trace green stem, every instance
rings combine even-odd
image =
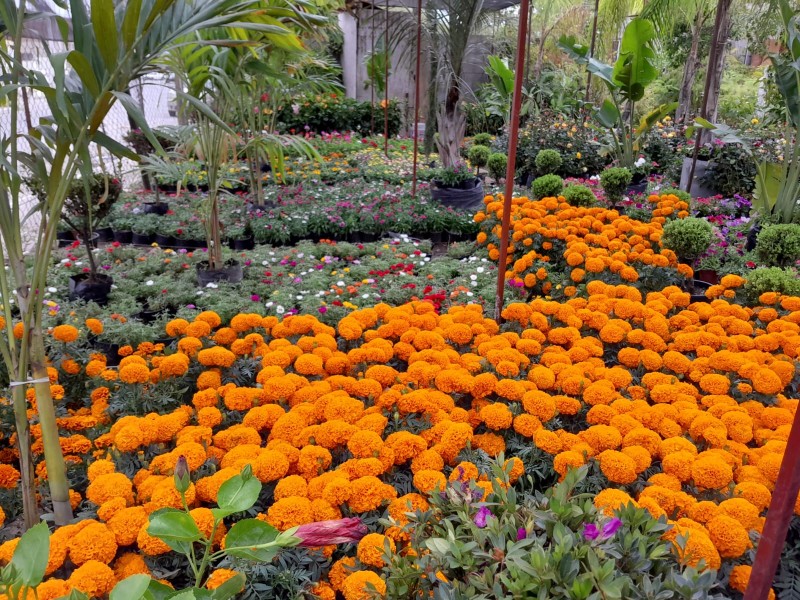
[[[202,580],[214,554],[211,552],[216,532],[221,521],[219,519],[215,519],[210,536],[206,543],[203,557],[199,569],[199,575],[196,576],[195,586],[200,587]]]

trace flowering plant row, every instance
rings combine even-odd
[[[719,300],[692,304],[688,294],[673,286],[645,295],[633,287],[595,281],[586,284],[586,297],[557,302],[543,299],[506,306],[502,328],[484,316],[480,305],[457,306],[440,315],[431,301],[355,310],[332,327],[307,314],[279,318],[244,312],[225,322],[213,311],[170,321],[165,328],[169,342],[122,348],[119,369],[108,368],[105,356],[80,354],[81,329],[99,330],[101,323],[63,324],[52,329],[52,344],[61,348],[49,370],[73,484],[73,502],[88,518],[54,531],[41,599],[56,598],[74,588],[100,598],[120,579],[134,573],[150,573],[180,589],[186,584],[187,560],[148,532],[148,523],[160,509],[187,507],[201,532],[210,526],[221,486],[247,466],[263,485],[251,515],[281,531],[316,521],[360,516],[371,531],[354,547],[291,550],[295,593],[359,600],[377,595],[407,599],[392,585],[389,557],[396,552],[412,564],[436,566],[428,584],[452,592],[458,572],[445,547],[430,548],[432,557],[415,552],[416,526],[452,481],[471,491],[469,504],[458,509],[479,527],[493,527],[514,490],[542,489],[569,475],[570,469],[586,469],[576,491],[591,493],[597,513],[584,509],[588,521],[567,526],[597,545],[617,534],[610,520],[619,517],[625,527],[643,527],[638,507],[665,526],[645,535],[679,564],[705,572],[731,596],[744,588],[800,394],[800,298],[764,293],[755,309]],[[275,565],[251,566],[220,560],[207,584],[210,588],[241,570],[248,577],[244,597],[253,598],[276,585]],[[4,509],[14,517],[15,452],[10,445],[0,453]],[[532,519],[516,527],[511,542],[548,534],[542,520]],[[186,460],[190,483],[181,494],[172,475],[182,456]],[[225,516],[216,544],[224,546],[239,517]],[[0,545],[0,561],[9,561],[17,540]],[[522,544],[516,550],[533,562],[534,546]],[[36,420],[36,399],[29,389],[30,418]],[[36,476],[46,480],[46,464],[39,462]],[[500,591],[514,579],[497,578]],[[501,456],[502,477],[492,465]]]

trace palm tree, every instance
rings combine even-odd
[[[544,59],[546,43],[550,36],[561,21],[574,12],[584,10],[584,4],[583,0],[548,0],[543,6],[539,5],[534,16],[535,22],[539,28],[537,57],[533,70],[533,80],[539,81],[544,64]]]

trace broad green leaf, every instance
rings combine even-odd
[[[49,558],[50,540],[50,532],[46,523],[39,523],[23,534],[14,551],[11,562],[19,580],[24,586],[35,587],[41,583],[44,577]]]
[[[83,54],[74,50],[67,54],[67,60],[80,78],[84,87],[94,99],[100,95],[100,86],[89,62]]]
[[[257,519],[245,519],[236,523],[227,534],[225,540],[225,553],[231,556],[265,562],[271,561],[280,549],[280,544],[276,542],[280,532],[270,525]]]
[[[595,118],[602,126],[610,129],[614,127],[618,124],[620,117],[620,112],[612,100],[608,98],[606,98],[601,106],[594,114]]]
[[[168,544],[172,541],[187,542],[191,543],[200,540],[202,536],[193,518],[188,514],[182,511],[174,509],[163,509],[150,515],[150,520],[147,531],[149,535],[156,537]]]
[[[613,68],[613,79],[619,85],[622,96],[631,101],[636,102],[643,98],[646,86],[658,77],[658,70],[654,65],[656,56],[651,44],[655,36],[655,30],[651,22],[645,19],[637,18],[631,21],[624,30],[620,46],[619,57]]]
[[[501,96],[506,99],[510,98],[513,92],[514,84],[514,73],[499,56],[492,55],[488,57],[488,65],[485,70],[489,77],[492,84]]]
[[[169,600],[197,600],[197,596],[195,594],[195,590],[190,588],[191,589],[182,590],[175,593],[169,597]]]
[[[118,35],[116,22],[114,13],[115,9],[113,0],[91,0],[91,16],[92,24],[97,45],[106,68],[111,72],[116,67],[119,53]]]
[[[135,40],[141,13],[142,0],[128,0],[125,5],[125,13],[123,19],[121,30],[124,48],[127,49],[131,48]]]
[[[172,588],[156,580],[151,579],[146,592],[145,595],[146,600],[166,600],[175,594],[175,590]]]
[[[234,597],[242,591],[246,583],[246,576],[242,573],[238,573],[212,591],[211,595],[213,600],[227,600]]]
[[[220,488],[217,497],[218,508],[214,512],[218,519],[235,513],[242,512],[251,508],[258,499],[262,486],[260,481],[256,478],[252,476],[246,479],[241,475],[237,475],[224,482]]]
[[[117,584],[110,593],[109,600],[141,600],[146,597],[146,593],[152,580],[150,576],[141,574],[137,574],[128,577]]]

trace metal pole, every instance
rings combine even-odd
[[[495,312],[495,320],[500,323],[504,300],[506,265],[507,260],[511,210],[517,148],[519,123],[521,108],[521,95],[522,81],[524,77],[525,45],[528,24],[529,0],[521,0],[517,44],[516,66],[511,116],[509,126],[509,142],[501,233],[501,238]]]
[[[388,145],[389,131],[388,127],[389,121],[388,113],[389,109],[389,96],[388,92],[389,78],[389,64],[391,57],[389,46],[389,7],[388,0],[385,1],[385,45],[384,49],[385,53],[384,94],[384,148],[385,154],[388,158]]]
[[[370,25],[371,41],[371,45],[370,56],[371,56],[373,72],[367,74],[370,78],[371,102],[371,110],[370,135],[374,135],[375,107],[375,82],[374,78],[375,74],[374,72],[375,60],[374,56],[375,50],[375,27],[374,22],[375,0],[372,0],[371,7]]]
[[[592,31],[589,55],[590,58],[594,56],[596,41],[597,27],[599,7],[599,0],[595,0],[594,10]],[[589,100],[592,74],[590,70],[587,75],[587,81],[584,101],[588,103]]]
[[[417,0],[417,24],[416,47],[415,86],[414,117],[414,127],[413,158],[412,181],[412,197],[416,197],[417,185],[418,142],[419,105],[420,101],[420,80],[421,60],[422,6],[422,0]]]
[[[800,487],[800,466],[797,461],[800,456],[800,411],[797,410],[789,436],[763,530],[758,546],[748,586],[743,600],[767,600],[774,575],[778,566]]]
[[[718,46],[718,37],[720,37],[722,21],[727,10],[726,4],[730,5],[731,0],[718,0],[716,10],[714,28],[712,38],[712,43],[709,54],[706,78],[704,85],[703,100],[701,107],[701,118],[707,119],[708,98],[713,77],[713,70],[716,63]],[[699,128],[695,140],[695,145],[688,177],[686,192],[690,193],[692,188],[694,175],[703,133],[703,129]]]

